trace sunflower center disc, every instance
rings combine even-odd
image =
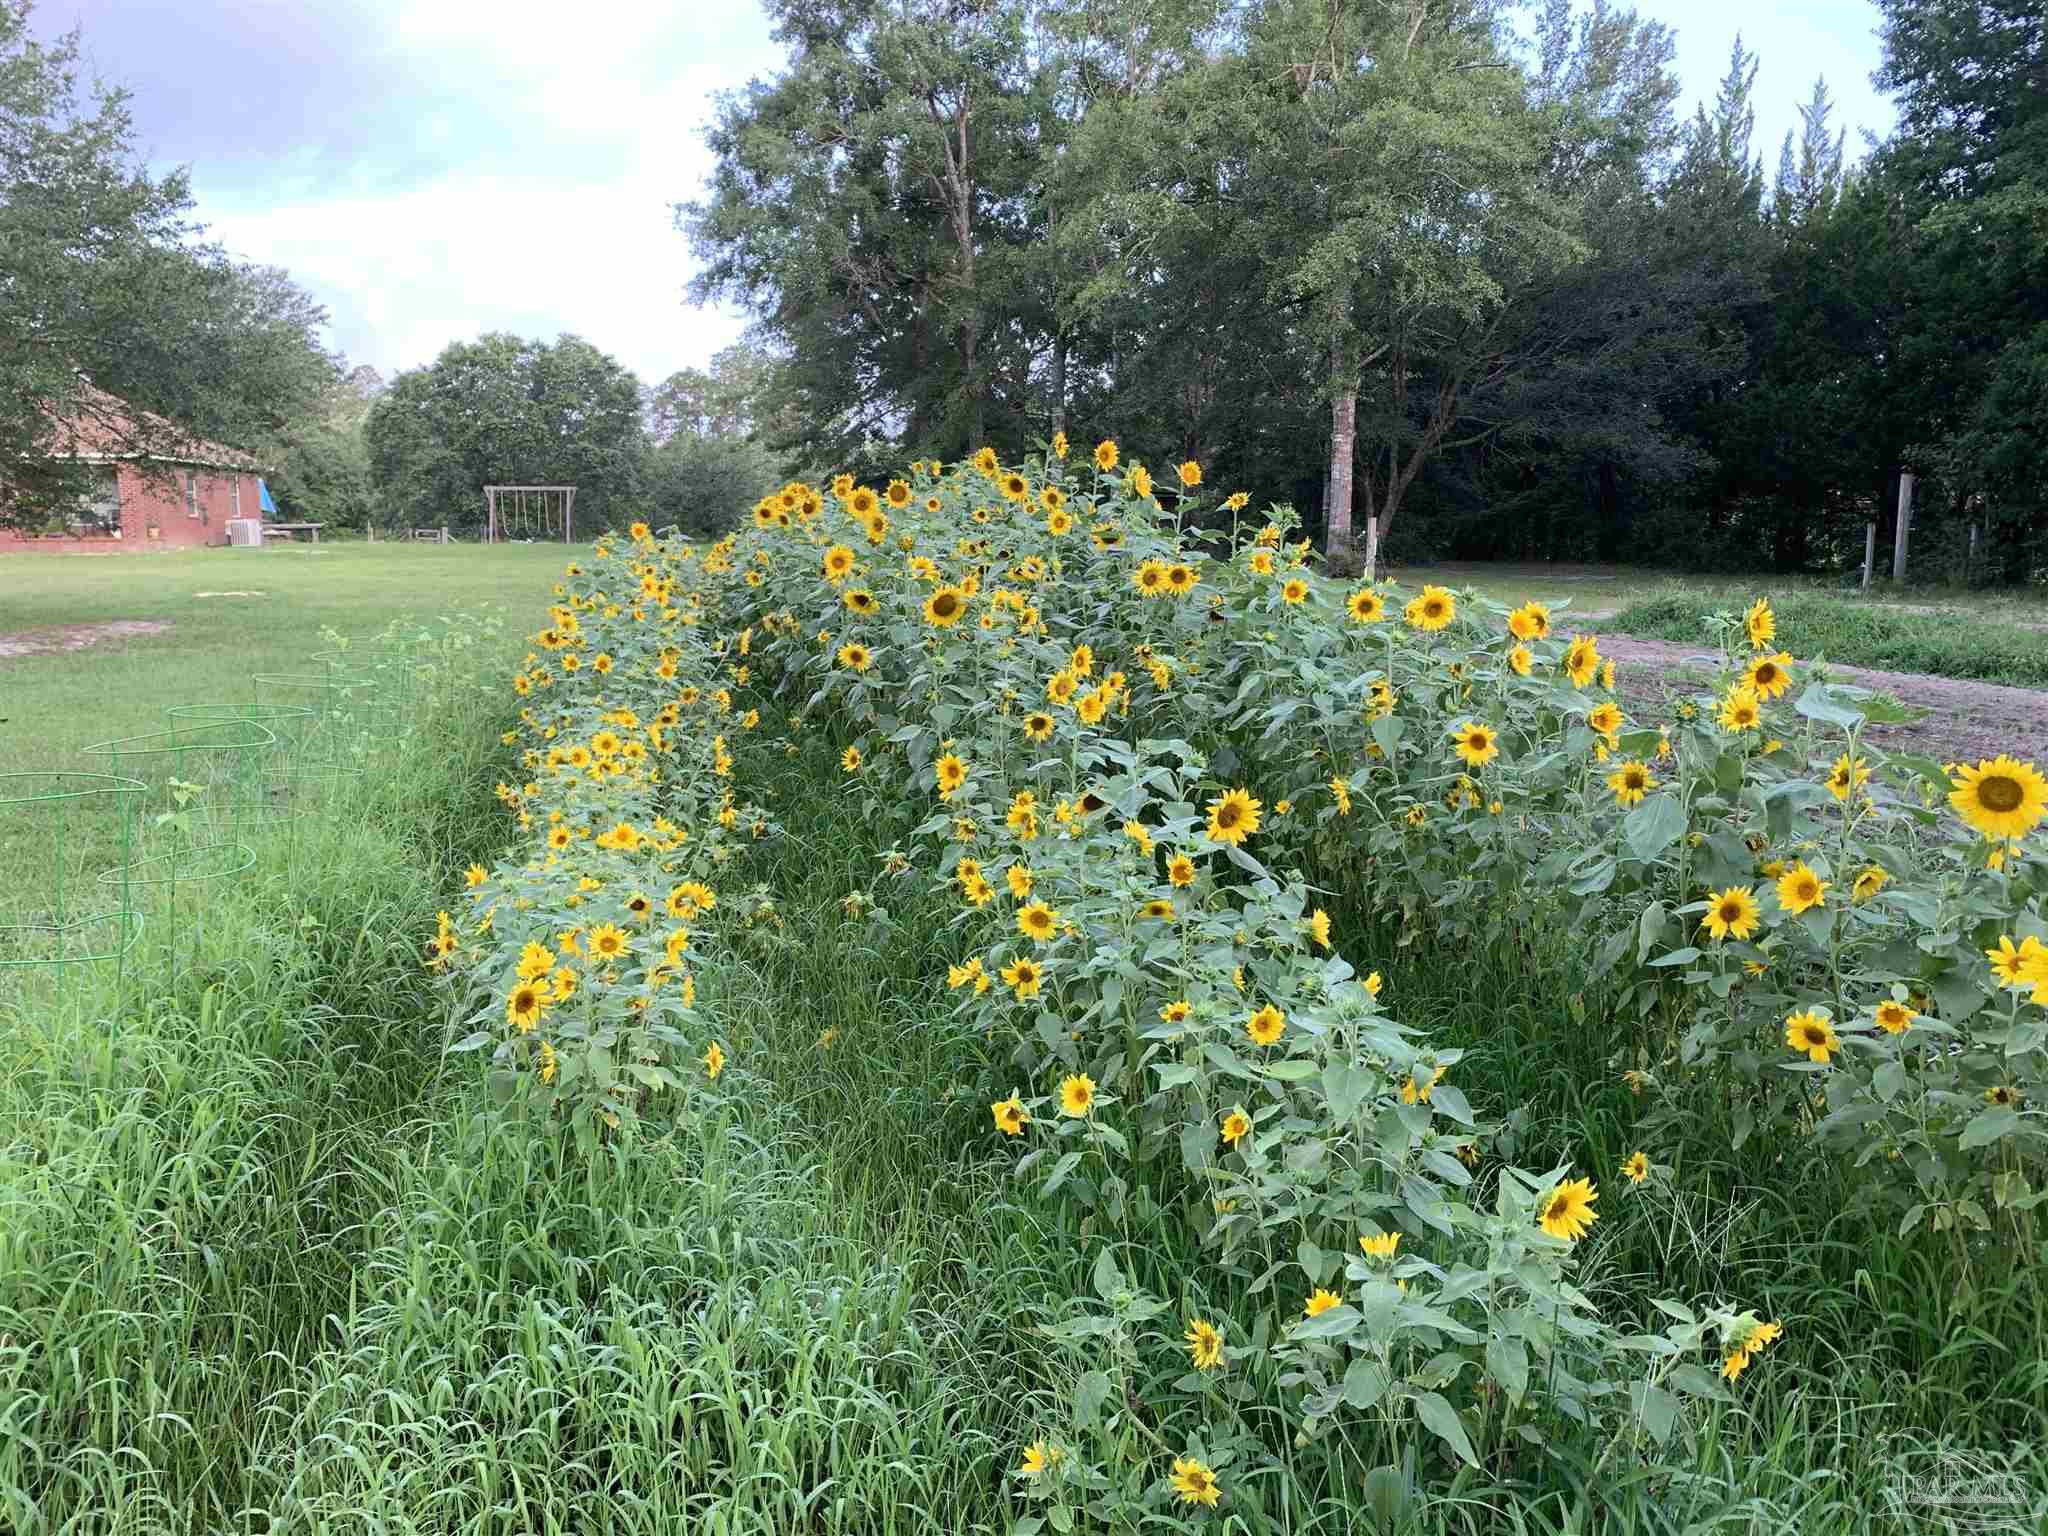
[[[1993,776],[1981,780],[1978,786],[1978,796],[1980,804],[1989,810],[1999,813],[2011,813],[2021,805],[2023,798],[2022,790],[2017,780],[2004,776]]]

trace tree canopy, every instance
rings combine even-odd
[[[400,373],[371,406],[365,428],[371,476],[385,513],[395,524],[440,525],[474,531],[483,521],[483,487],[488,484],[575,484],[578,526],[595,528],[639,514],[647,450],[640,382],[627,368],[580,337],[564,334],[552,344],[494,332],[471,342],[453,342],[427,367]]]
[[[692,293],[746,305],[777,364],[768,377],[779,446],[807,460],[874,472],[900,456],[961,457],[986,442],[1015,455],[1060,427],[1126,438],[1300,507],[1336,547],[1368,515],[1402,552],[1828,567],[1860,556],[1862,523],[1887,513],[1902,469],[1922,478],[1922,521],[1979,524],[2006,578],[2040,571],[2048,337],[2048,116],[2042,13],[2015,0],[1882,0],[1883,84],[1901,103],[1898,131],[1860,162],[1851,156],[1824,81],[1815,83],[1769,177],[1755,135],[1755,59],[1738,40],[1716,101],[1678,122],[1670,30],[1608,0],[1544,0],[1529,23],[1493,0],[768,0],[787,67],[723,99],[709,138],[717,163],[705,196],[677,210],[702,263]]]

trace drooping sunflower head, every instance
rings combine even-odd
[[[1569,1241],[1579,1241],[1599,1218],[1593,1208],[1598,1193],[1589,1179],[1563,1181],[1545,1197],[1539,1206],[1539,1222],[1549,1236]]]

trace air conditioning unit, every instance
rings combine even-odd
[[[230,545],[236,547],[261,547],[263,540],[261,519],[229,519],[226,526]]]

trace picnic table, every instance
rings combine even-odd
[[[324,522],[265,522],[262,526],[265,539],[275,536],[295,537],[300,532],[309,533],[311,542],[318,544],[320,531],[324,526]]]

